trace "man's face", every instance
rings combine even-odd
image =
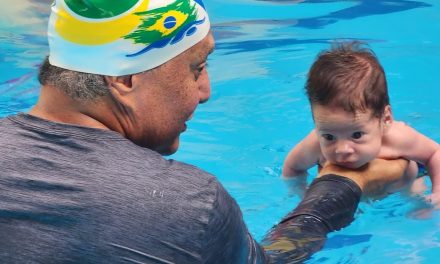
[[[214,39],[210,32],[203,40],[183,53],[164,64],[152,70],[139,74],[133,76],[133,87],[138,87],[137,91],[133,99],[135,101],[134,106],[135,126],[128,137],[137,144],[155,150],[164,155],[169,155],[175,153],[179,146],[179,135],[186,130],[186,123],[192,116],[198,104],[205,102],[209,99],[211,91],[207,68],[207,58],[214,48]]]
[[[331,163],[351,169],[358,168],[369,162],[378,155],[382,145],[382,137],[384,133],[384,127],[381,123],[381,119],[373,116],[371,110],[364,113],[360,112],[355,114],[346,111],[340,108],[328,106],[315,105],[312,107],[315,124],[315,130],[317,134],[323,156]]]

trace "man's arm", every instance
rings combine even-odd
[[[300,204],[266,235],[261,244],[270,263],[298,263],[307,259],[315,252],[322,248],[328,233],[337,230],[350,224],[362,195],[379,195],[386,191],[388,187],[400,181],[408,163],[404,160],[374,160],[359,170],[353,171],[332,165],[325,166],[321,171],[320,175],[310,186]]]
[[[329,232],[339,229],[349,224],[352,220],[361,196],[365,194],[369,195],[386,191],[387,186],[400,180],[407,165],[407,160],[374,160],[364,167],[355,171],[337,167],[333,165],[324,166],[319,177],[310,186],[300,204],[278,224],[270,230],[259,245],[250,234],[243,220],[241,212],[235,201],[219,183],[215,182],[217,190],[207,225],[207,230],[203,232],[205,239],[202,248],[202,263],[298,263],[307,259],[322,247]]]
[[[399,186],[404,185],[401,181],[408,181],[408,179],[402,176],[406,170],[409,163],[404,159],[385,160],[383,159],[375,159],[358,169],[354,170],[341,167],[331,164],[326,164],[321,170],[318,177],[328,174],[334,174],[346,177],[352,180],[359,186],[362,191],[362,195],[370,197],[382,196],[391,191],[389,190],[395,191],[394,186]]]

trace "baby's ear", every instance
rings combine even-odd
[[[382,117],[382,121],[386,129],[387,128],[392,124],[393,120],[394,121],[391,108],[390,105],[387,105],[384,110]]]

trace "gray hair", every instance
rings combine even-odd
[[[48,57],[47,56],[40,68],[38,79],[40,84],[53,86],[62,91],[73,99],[85,100],[89,100],[91,101],[96,100],[100,97],[109,94],[108,86],[103,75],[79,72],[57,67],[50,64]]]

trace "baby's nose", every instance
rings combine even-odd
[[[345,141],[340,141],[342,142],[338,142],[336,147],[335,150],[335,154],[341,155],[345,155],[354,153],[354,150],[349,143]]]

